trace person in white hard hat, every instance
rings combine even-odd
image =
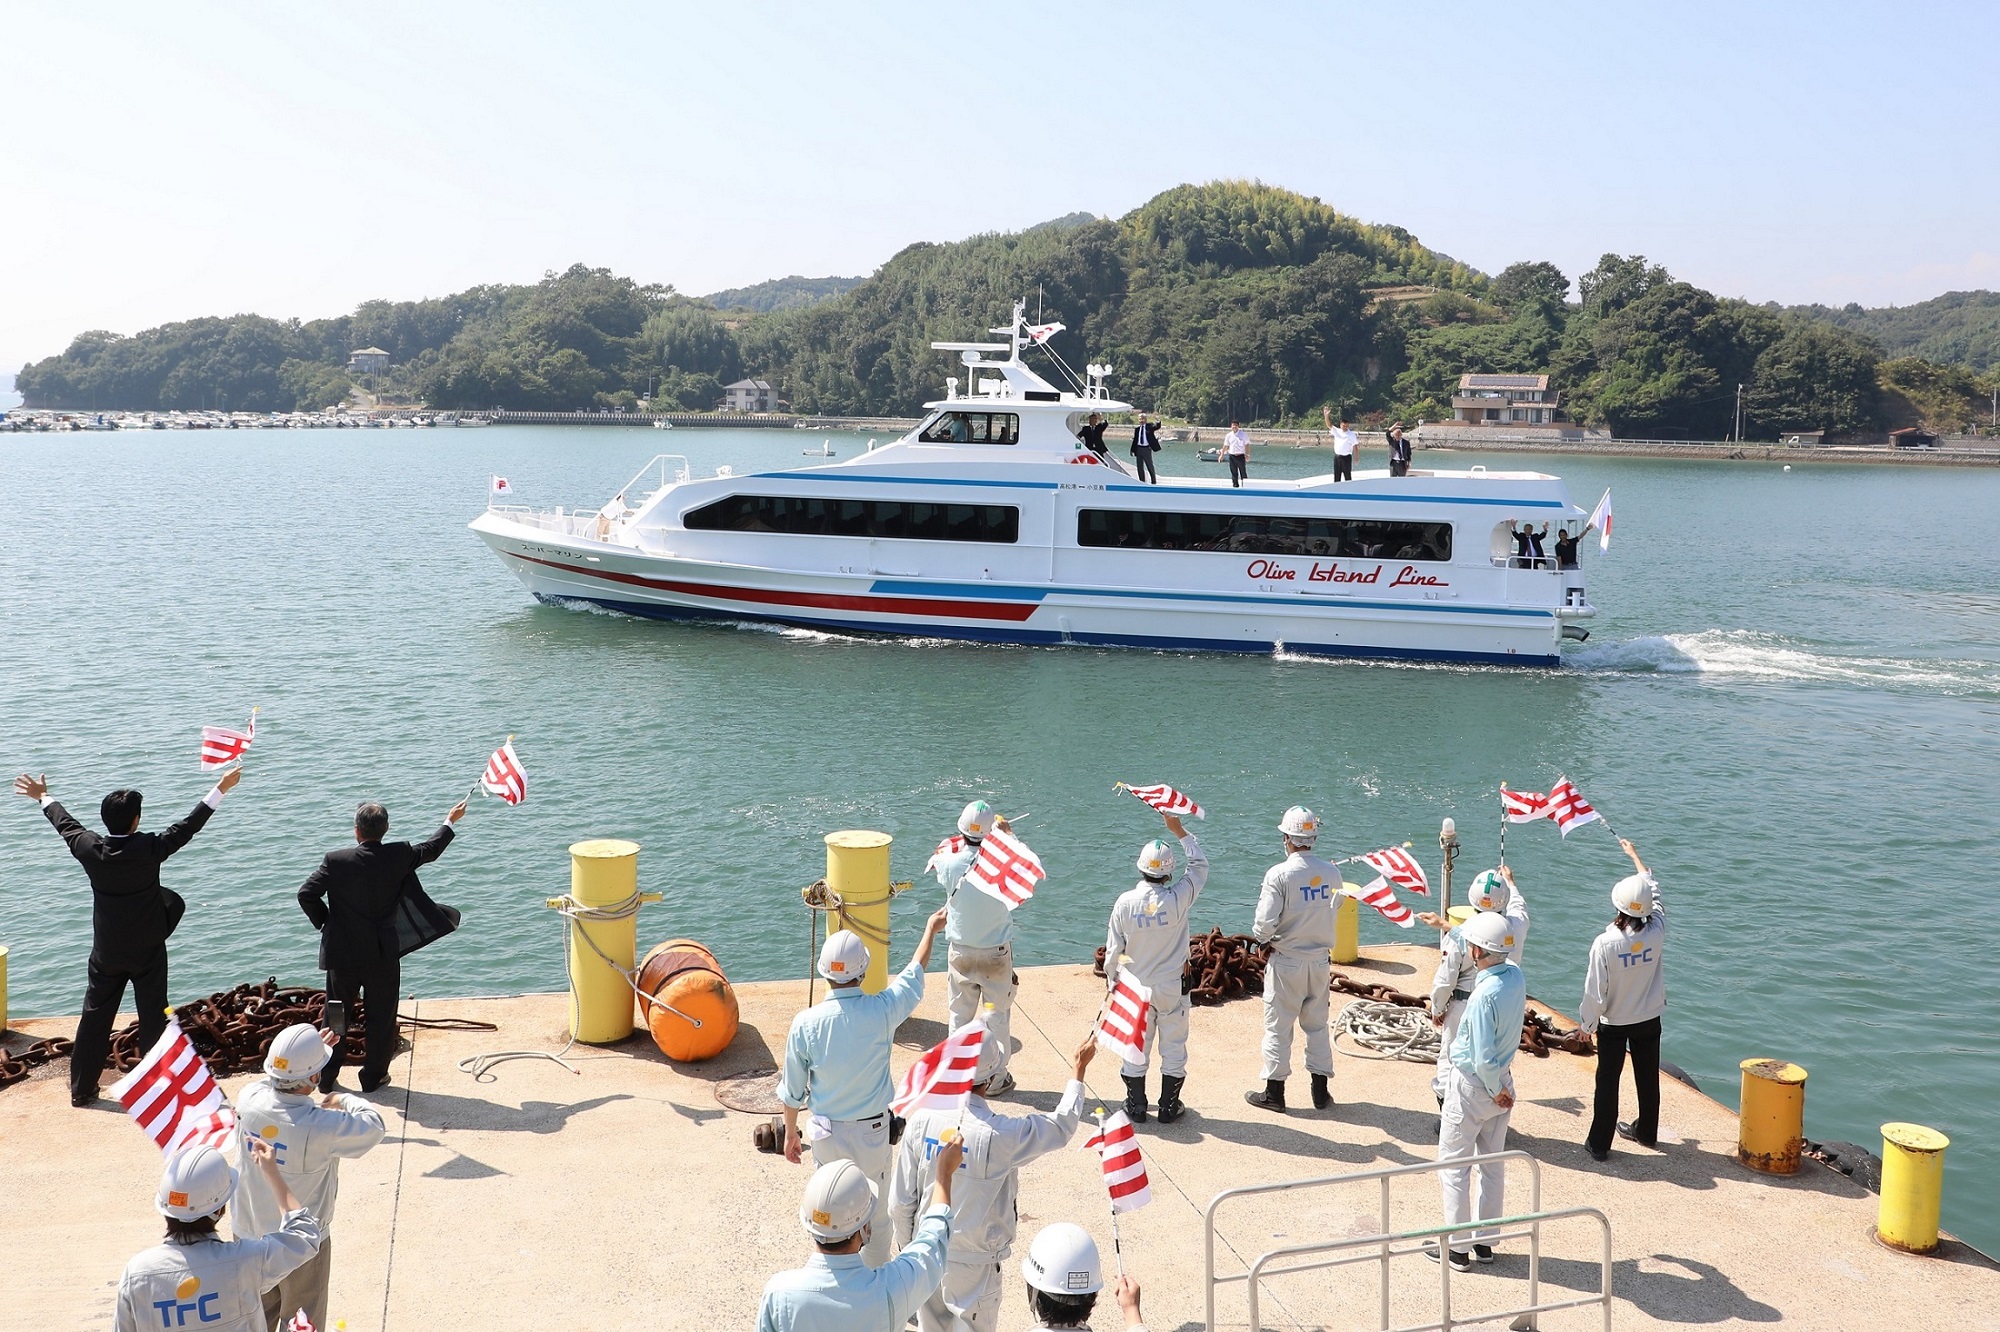
[[[1263,1090],[1244,1093],[1250,1105],[1284,1114],[1294,1025],[1304,1031],[1313,1107],[1323,1110],[1331,1105],[1332,1050],[1328,1032],[1329,958],[1335,930],[1335,895],[1343,884],[1340,870],[1312,852],[1322,825],[1310,809],[1297,805],[1287,809],[1279,825],[1286,857],[1265,874],[1251,935],[1269,948],[1264,976]]]
[[[797,1015],[789,1030],[779,1090],[786,1127],[784,1155],[789,1162],[801,1163],[805,1141],[799,1114],[810,1106],[811,1150],[817,1167],[848,1159],[859,1164],[879,1194],[886,1190],[891,1161],[889,1105],[894,1095],[889,1056],[895,1032],[921,1002],[934,939],[945,926],[946,912],[941,908],[930,916],[921,940],[908,965],[877,994],[864,994],[860,987],[870,961],[870,951],[857,934],[845,929],[830,935],[821,949],[817,970],[831,984],[827,999]],[[889,1259],[889,1230],[884,1226],[869,1243],[864,1254],[872,1267]]]
[[[1009,831],[1009,824],[984,799],[967,803],[956,824],[964,846],[932,861],[940,885],[945,889],[950,1032],[958,1032],[990,1005],[985,1015],[989,1034],[985,1044],[998,1058],[990,1095],[1001,1095],[1012,1089],[1015,1083],[1009,1071],[1011,1007],[1017,990],[1011,947],[1015,933],[1010,909],[996,897],[964,882],[965,874],[977,856],[984,837],[993,830]]]
[[[375,1106],[357,1096],[336,1092],[317,1096],[315,1082],[337,1034],[302,1023],[285,1028],[273,1040],[264,1062],[265,1076],[248,1083],[236,1097],[238,1127],[244,1141],[269,1144],[284,1183],[321,1225],[322,1242],[314,1258],[292,1272],[262,1298],[267,1328],[303,1309],[315,1327],[329,1327],[326,1307],[332,1248],[331,1228],[337,1195],[339,1160],[363,1155],[384,1138],[385,1119]],[[279,1230],[285,1209],[260,1172],[251,1172],[242,1180],[231,1225],[238,1239],[256,1238]]]
[[[1104,1285],[1101,1261],[1096,1243],[1082,1227],[1070,1222],[1053,1222],[1035,1236],[1021,1266],[1030,1313],[1036,1320],[1032,1332],[1089,1332],[1091,1316]],[[1141,1313],[1141,1287],[1131,1277],[1120,1275],[1113,1284],[1113,1295],[1121,1311],[1125,1332],[1146,1332]]]
[[[1116,900],[1110,914],[1105,955],[1107,985],[1114,985],[1121,961],[1152,994],[1152,1019],[1146,1030],[1145,1061],[1125,1064],[1120,1071],[1127,1090],[1124,1107],[1130,1121],[1142,1124],[1147,1118],[1146,1072],[1157,1043],[1162,1077],[1158,1110],[1161,1123],[1175,1122],[1184,1112],[1181,1096],[1186,1074],[1188,1017],[1182,977],[1189,950],[1189,915],[1209,875],[1209,862],[1198,842],[1174,814],[1162,814],[1167,830],[1180,844],[1186,859],[1185,872],[1176,880],[1174,849],[1160,839],[1146,844],[1137,861],[1142,880]]]
[[[954,1199],[954,1233],[940,1288],[916,1311],[921,1332],[997,1332],[1000,1300],[1000,1265],[1010,1254],[1017,1230],[1018,1169],[1066,1146],[1079,1124],[1086,1090],[1082,1081],[1096,1051],[1095,1030],[1073,1054],[1071,1078],[1054,1112],[1015,1116],[998,1113],[986,1100],[993,1076],[990,1038],[983,1045],[974,1088],[963,1110],[921,1109],[909,1119],[896,1161],[889,1197],[897,1245],[907,1244],[914,1235],[922,1195],[928,1187],[935,1159],[948,1142],[962,1143],[964,1156]]]
[[[1508,922],[1499,913],[1482,911],[1458,928],[1479,972],[1451,1048],[1453,1071],[1442,1109],[1438,1161],[1502,1152],[1514,1097],[1511,1064],[1519,1044],[1526,1003],[1525,977],[1507,957]],[[1486,1163],[1476,1167],[1460,1167],[1439,1171],[1445,1224],[1495,1218],[1504,1214],[1505,1174],[1501,1163]],[[1455,1269],[1468,1270],[1473,1262],[1492,1263],[1491,1228],[1470,1232],[1457,1232],[1427,1246],[1433,1262],[1447,1257]]]
[[[276,1232],[255,1238],[220,1239],[216,1225],[237,1187],[238,1173],[221,1153],[208,1146],[185,1148],[167,1160],[156,1197],[157,1208],[166,1221],[165,1241],[134,1256],[126,1265],[118,1288],[113,1332],[155,1332],[162,1328],[199,1328],[206,1332],[269,1332],[273,1321],[265,1316],[262,1295],[315,1255],[322,1241],[321,1225],[288,1189],[267,1142],[249,1145],[249,1168],[260,1176],[284,1213]]]
[[[1437,913],[1423,912],[1418,919],[1444,932],[1440,942],[1440,960],[1430,989],[1429,1016],[1442,1033],[1432,1088],[1441,1109],[1453,1069],[1450,1052],[1457,1035],[1460,1018],[1478,972],[1471,953],[1456,927]],[[1472,884],[1467,902],[1474,912],[1497,912],[1505,918],[1509,927],[1506,951],[1510,960],[1521,967],[1528,927],[1527,906],[1509,867],[1504,865],[1477,875]]]
[[[939,1152],[934,1168],[935,1200],[915,1226],[913,1237],[894,1258],[879,1266],[867,1264],[862,1254],[875,1232],[880,1191],[855,1162],[843,1159],[818,1167],[806,1188],[798,1216],[817,1250],[804,1267],[776,1274],[765,1285],[756,1322],[757,1332],[900,1332],[919,1305],[935,1291],[943,1274],[953,1226],[952,1202],[955,1177],[963,1157],[963,1147],[954,1141]]]
[[[1666,1004],[1663,958],[1666,935],[1665,911],[1657,882],[1629,840],[1619,839],[1636,872],[1616,884],[1610,896],[1618,915],[1591,944],[1579,1017],[1581,1028],[1597,1037],[1597,1065],[1593,1115],[1585,1144],[1594,1160],[1607,1160],[1614,1132],[1649,1149],[1658,1145],[1660,1023]],[[1630,1123],[1617,1123],[1622,1071],[1629,1049],[1639,1112]]]

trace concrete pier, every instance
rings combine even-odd
[[[416,1031],[375,1100],[392,1126],[385,1144],[342,1171],[331,1311],[352,1332],[474,1326],[500,1329],[749,1327],[766,1276],[806,1257],[795,1209],[809,1169],[751,1149],[753,1116],[723,1108],[717,1081],[777,1063],[805,981],[741,985],[742,1027],[729,1052],[705,1065],[671,1066],[640,1033],[620,1047],[572,1049],[573,1072],[545,1060],[506,1062],[480,1083],[456,1064],[481,1051],[562,1048],[569,1014],[564,996],[405,1001],[406,1016],[493,1021],[499,1032]],[[1871,1240],[1876,1198],[1813,1160],[1789,1177],[1758,1176],[1736,1164],[1737,1119],[1726,1107],[1668,1080],[1659,1152],[1619,1144],[1608,1164],[1593,1164],[1582,1146],[1594,1061],[1559,1053],[1516,1061],[1519,1099],[1509,1143],[1543,1162],[1543,1207],[1598,1206],[1612,1218],[1614,1327],[1787,1325],[1813,1329],[2000,1330],[2000,1267],[1952,1239],[1929,1259],[1893,1253]],[[1148,1324],[1158,1331],[1203,1325],[1202,1207],[1223,1188],[1422,1162],[1436,1154],[1428,1066],[1338,1056],[1333,1109],[1305,1110],[1305,1076],[1294,1073],[1292,1113],[1276,1117],[1242,1103],[1257,1076],[1261,1005],[1253,999],[1193,1011],[1187,1118],[1140,1128],[1155,1201],[1122,1221],[1127,1267],[1143,1285]],[[106,1328],[122,1263],[161,1233],[151,1202],[161,1157],[117,1106],[72,1111],[59,1062],[0,1095],[0,1226],[13,1273],[4,1327]],[[1080,966],[1022,971],[1012,1109],[1053,1107],[1068,1056],[1093,1021],[1103,984]],[[1221,1225],[1221,1270],[1238,1273],[1258,1253],[1328,1235],[1371,1232],[1378,1194],[1373,1184],[1232,1208]],[[1375,1327],[1374,1266],[1274,1279],[1262,1296],[1266,1326],[1301,1329]],[[1021,1185],[1022,1241],[1052,1219],[1080,1221],[1109,1249],[1108,1219],[1095,1156],[1071,1149],[1030,1165]],[[1548,1229],[1541,1275],[1550,1297],[1596,1289],[1597,1229],[1572,1221]],[[1516,1243],[1495,1264],[1452,1279],[1456,1315],[1524,1304],[1527,1260]],[[1392,1310],[1402,1324],[1437,1319],[1439,1271],[1419,1256],[1393,1265]],[[1416,993],[1428,981],[1430,952],[1371,948],[1348,973]],[[923,1005],[899,1035],[898,1071],[944,1034],[944,976],[933,971]],[[1399,1226],[1437,1223],[1437,1186],[1428,1174],[1398,1184],[1392,1206]],[[1004,1269],[1003,1328],[1027,1325],[1016,1254]],[[1244,1286],[1222,1288],[1217,1326],[1245,1325]],[[1101,1056],[1088,1081],[1110,1106],[1121,1093],[1115,1064]],[[21,1021],[9,1044],[68,1032],[72,1021]],[[1543,1329],[1601,1327],[1595,1309],[1545,1316]],[[1526,1210],[1525,1175],[1510,1177],[1509,1211]]]

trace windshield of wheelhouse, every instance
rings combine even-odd
[[[1086,509],[1079,511],[1077,544],[1084,547],[1249,553],[1362,559],[1379,558],[1426,562],[1449,562],[1452,556],[1452,525],[1447,522],[1416,522],[1313,516],[1165,512],[1112,509]]]
[[[941,413],[923,428],[917,438],[920,443],[961,443],[1003,445],[1013,445],[1019,442],[1020,420],[1018,414],[962,410],[948,410]]]

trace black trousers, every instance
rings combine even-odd
[[[1135,455],[1137,476],[1142,480],[1157,484],[1158,480],[1153,451],[1147,448],[1140,448]]]
[[[1626,1026],[1600,1024],[1597,1034],[1598,1051],[1593,1114],[1586,1144],[1594,1150],[1608,1150],[1613,1142],[1620,1101],[1620,1084],[1628,1050],[1631,1057],[1639,1112],[1631,1124],[1636,1138],[1647,1145],[1657,1141],[1660,1098],[1659,1085],[1659,1061],[1662,1025],[1659,1017],[1645,1022]]]
[[[71,1058],[71,1090],[73,1098],[94,1094],[99,1089],[99,1079],[108,1058],[113,1026],[128,982],[134,989],[141,1054],[149,1050],[165,1028],[168,997],[168,951],[162,944],[143,965],[127,968],[102,965],[94,955],[88,963],[86,991]]]
[[[1336,454],[1334,461],[1334,478],[1335,482],[1353,480],[1353,454],[1343,455]]]
[[[1247,455],[1233,454],[1226,454],[1232,487],[1240,487],[1241,483],[1247,478]]]
[[[1392,457],[1389,464],[1389,469],[1391,477],[1407,477],[1409,469],[1409,460],[1397,459]]]
[[[327,978],[328,1001],[339,1000],[350,1014],[356,999],[365,1004],[365,1055],[360,1077],[363,1090],[373,1090],[387,1071],[397,1049],[397,1018],[400,982],[400,960],[366,971],[328,971]],[[318,1079],[321,1092],[331,1091],[344,1062],[343,1048],[337,1044]],[[344,1012],[337,1024],[329,1020],[328,1027],[344,1037],[349,1021]]]

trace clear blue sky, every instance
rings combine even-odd
[[[1249,176],[1316,195],[1363,219],[1393,223],[1489,272],[1517,259],[1550,259],[1573,276],[1607,250],[1641,254],[1716,292],[1761,300],[1908,303],[1957,287],[2000,287],[1999,6],[1987,4],[1105,4],[1057,5],[488,3],[415,5],[13,4],[0,21],[0,367],[53,353],[88,327],[125,332],[202,313],[337,314],[370,297],[415,298],[585,262],[696,293],[788,274],[866,274],[906,243],[1019,227],[1079,209],[1117,216],[1178,182]]]

